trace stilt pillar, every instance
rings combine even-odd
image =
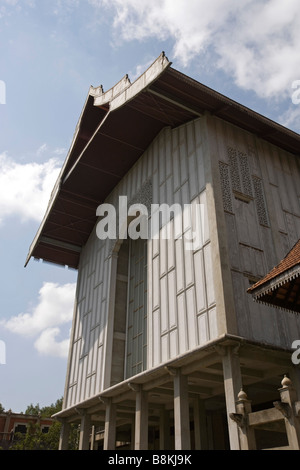
[[[91,429],[91,418],[89,414],[84,410],[79,410],[79,412],[81,416],[80,431],[79,438],[79,450],[89,450],[89,446]]]
[[[62,419],[61,422],[61,427],[59,443],[59,450],[68,450],[69,448],[69,439],[71,427],[71,424],[69,423],[64,419]]]
[[[201,450],[208,449],[207,429],[206,420],[206,415],[204,401],[198,398],[194,399],[194,424],[195,446],[195,450]]]
[[[148,396],[147,392],[143,391],[141,385],[129,383],[129,387],[136,392],[136,400],[135,423],[135,450],[148,450]]]
[[[111,398],[107,398],[104,402],[106,406],[105,413],[105,425],[104,440],[103,449],[106,450],[115,450],[116,436],[116,405],[113,403]]]
[[[174,380],[174,415],[175,437],[175,450],[190,450],[191,446],[190,437],[189,407],[188,386],[188,377],[182,374],[180,369],[176,369],[174,373],[173,382]]]
[[[236,413],[236,398],[242,387],[240,364],[238,352],[231,347],[221,347],[217,350],[222,356],[223,371],[225,395],[227,414],[230,448],[232,450],[240,450],[239,432],[237,423],[229,417],[230,415]]]
[[[160,412],[159,432],[160,450],[170,450],[170,414],[168,410],[162,409]]]

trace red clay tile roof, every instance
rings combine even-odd
[[[300,313],[300,240],[299,239],[282,261],[276,266],[262,279],[247,290],[247,292],[252,294],[254,300],[261,303],[271,306],[276,307],[296,313]]]
[[[258,288],[261,287],[269,281],[274,280],[275,278],[280,276],[290,269],[295,267],[298,264],[300,269],[300,238],[296,243],[291,249],[282,261],[276,266],[263,278],[257,282],[248,289],[248,292],[252,292]]]

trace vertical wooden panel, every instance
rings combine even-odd
[[[172,133],[172,139],[173,147],[172,145],[173,157],[173,174],[174,192],[178,190],[181,184],[180,177],[180,164],[179,151],[178,134],[178,130],[174,129]]]
[[[197,332],[196,315],[196,311],[195,296],[194,287],[190,287],[186,292],[187,312],[187,323],[189,343],[189,349],[190,349],[194,348],[197,344]]]
[[[168,361],[169,357],[169,334],[165,334],[161,336],[161,361],[164,362]]]
[[[177,313],[176,292],[176,281],[175,272],[173,269],[168,275],[168,300],[169,322],[169,328],[174,328],[172,327],[177,326]]]
[[[169,128],[167,129],[166,129],[164,134],[165,136],[165,148],[166,168],[166,178],[168,178],[172,175],[173,171],[172,158],[172,151],[171,144],[172,146],[171,139],[171,132]]]
[[[186,317],[186,311],[185,298],[185,294],[183,293],[179,295],[178,295],[177,299],[178,311],[178,321],[179,343],[179,353],[184,353],[187,349],[187,338]]]
[[[178,354],[178,333],[177,329],[170,331],[169,339],[170,345],[169,344],[170,352],[170,359],[176,357]]]
[[[196,297],[197,307],[197,312],[201,312],[205,309],[207,305],[206,298],[205,277],[204,268],[203,256],[203,252],[204,251],[200,250],[194,254],[194,258],[195,280]]]
[[[182,239],[177,239],[175,242],[176,265],[176,272],[177,288],[177,292],[179,292],[183,290],[185,286],[184,275],[184,270],[183,249],[183,243]]]
[[[201,345],[208,341],[209,339],[209,335],[207,318],[207,314],[206,312],[198,316],[198,334],[199,336],[198,341],[200,345]]]
[[[159,275],[159,257],[157,257],[153,259],[153,270],[152,289],[153,289],[152,296],[152,308],[154,309],[158,307],[159,307],[160,301],[160,296]]]
[[[161,280],[161,333],[162,333],[166,332],[169,328],[169,316],[168,295],[168,289],[167,276],[163,276]]]
[[[217,314],[217,310],[215,306],[208,311],[208,315],[209,335],[209,339],[217,338],[219,334],[218,327]]]
[[[205,267],[206,287],[208,305],[215,303],[214,281],[212,273],[213,273],[212,265],[211,248],[210,244],[204,247],[204,263]]]
[[[175,266],[175,250],[174,231],[174,222],[175,221],[171,220],[169,225],[169,229],[170,239],[168,240],[167,247],[167,252],[168,270],[169,270],[173,269]]]
[[[184,238],[183,245],[183,255],[184,259],[185,275],[185,287],[187,288],[193,284],[194,284],[193,253],[194,252],[190,249],[189,242],[185,239]]]
[[[160,336],[158,333],[160,330],[160,311],[156,309],[153,313],[153,331],[152,335],[153,339],[153,350],[152,348],[153,354],[153,366],[157,365],[159,364],[161,359],[160,356]]]

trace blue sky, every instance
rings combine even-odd
[[[163,50],[175,68],[233,99],[298,132],[300,128],[299,82],[300,78],[300,12],[298,0],[183,0],[4,0],[0,0],[0,267],[0,340],[6,349],[5,364],[0,364],[0,401],[6,410],[23,411],[31,403],[47,406],[63,395],[67,360],[68,341],[71,324],[76,272],[32,260],[24,269],[27,252],[40,223],[56,178],[69,148],[77,122],[90,86],[103,85],[105,91],[127,74],[132,81],[148,67]]]

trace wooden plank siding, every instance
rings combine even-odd
[[[218,334],[214,288],[214,283],[211,268],[212,262],[207,213],[203,211],[205,217],[203,235],[200,245],[196,251],[185,251],[185,238],[180,231],[184,233],[193,228],[194,220],[186,213],[179,224],[174,224],[174,219],[169,222],[170,239],[166,240],[161,229],[159,238],[147,242],[148,283],[147,310],[147,369],[157,365],[215,338]],[[109,340],[109,295],[112,241],[99,241],[94,230],[82,252],[79,269],[74,333],[71,342],[72,353],[67,382],[67,408],[98,393],[106,387],[105,379],[106,369],[111,366],[107,355]],[[203,204],[206,209],[205,157],[203,120],[200,119],[175,129],[165,128],[152,143],[144,154],[113,191],[106,202],[113,203],[117,208],[119,195],[127,196],[129,204],[143,188],[150,180],[152,189],[151,204]]]
[[[300,236],[300,175],[299,158],[270,144],[255,136],[213,116],[204,116],[189,123],[173,129],[167,127],[160,132],[143,155],[115,188],[106,201],[117,207],[119,195],[127,196],[128,200],[145,204],[203,204],[203,228],[199,245],[192,251],[185,250],[186,234],[195,228],[193,217],[187,212],[178,220],[174,217],[166,227],[160,229],[158,239],[149,239],[146,246],[147,258],[147,343],[141,342],[147,358],[142,367],[149,369],[205,344],[223,334],[228,333],[290,349],[293,340],[300,337],[300,321],[295,315],[255,303],[246,291],[252,281],[261,277],[280,261]],[[97,238],[96,226],[81,254],[69,370],[66,386],[66,408],[101,392],[110,385],[114,304],[114,243],[110,240],[102,241]],[[163,238],[166,229],[170,229],[170,239]],[[151,185],[151,199],[145,189]]]
[[[223,207],[226,227],[226,232],[223,236],[228,247],[230,270],[235,301],[235,311],[238,327],[238,335],[247,338],[286,348],[291,348],[292,342],[300,336],[300,319],[291,313],[254,302],[251,296],[245,292],[254,280],[261,278],[274,266],[278,264],[300,237],[300,169],[299,158],[253,135],[217,118],[211,118],[209,128],[214,139],[219,162],[219,183],[222,188],[222,197],[216,200],[216,204]],[[248,180],[248,189],[253,193],[248,195],[242,185],[242,177]],[[236,171],[241,162],[245,167],[239,169],[239,181]],[[236,167],[232,167],[235,158]]]

